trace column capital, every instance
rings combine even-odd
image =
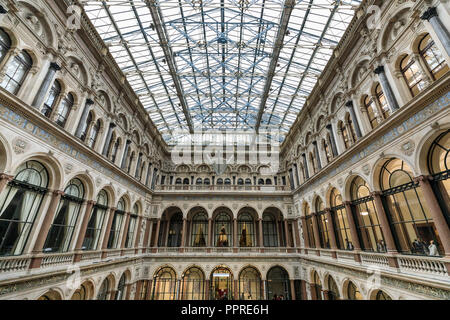
[[[374,71],[374,73],[377,75],[381,75],[379,74],[385,73],[385,69],[384,66],[380,65],[381,66],[376,67]]]
[[[342,203],[346,206],[348,206],[352,205],[351,201],[346,201]]]
[[[52,69],[56,71],[57,71],[61,70],[61,66],[59,66],[56,62],[52,62],[51,64],[50,62],[50,69]]]
[[[317,146],[317,141],[313,140],[315,141],[312,141],[312,144],[315,146]]]
[[[423,175],[413,178],[413,181],[416,183],[418,183],[426,181],[429,181],[433,178],[430,176],[426,175]]]
[[[8,182],[13,180],[14,178],[14,176],[8,175],[4,173],[0,174],[0,180],[7,180]]]
[[[48,190],[48,194],[54,196],[63,196],[65,193],[63,191],[57,190]]]
[[[375,198],[376,197],[378,197],[382,195],[382,192],[380,191],[373,191],[375,192],[371,192],[370,195],[371,196]]]
[[[93,105],[94,103],[95,102],[91,99],[89,98],[87,99],[86,100],[86,105]]]
[[[346,102],[345,106],[349,108],[353,108],[354,104],[353,105],[353,101],[350,100]]]
[[[422,15],[420,18],[423,20],[431,21],[429,20],[434,17],[438,17],[438,16],[437,12],[436,7],[429,7]]]
[[[96,201],[90,200],[89,199],[86,203],[89,205],[93,205],[93,207],[96,203]]]
[[[326,124],[326,129],[329,129],[327,130],[332,131],[332,128],[333,130],[332,124],[328,124],[327,126]]]

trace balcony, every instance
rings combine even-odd
[[[229,185],[159,185],[155,187],[155,192],[171,192],[175,193],[180,192],[193,192],[208,193],[212,192],[235,193],[233,192],[240,193],[244,192],[255,193],[255,192],[262,193],[270,193],[277,192],[289,194],[292,192],[287,186],[268,186],[264,185],[260,186]]]

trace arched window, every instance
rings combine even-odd
[[[57,103],[57,99],[61,92],[61,86],[58,80],[55,80],[47,98],[47,100],[45,101],[43,106],[41,112],[45,117],[49,118],[51,115],[56,103]]]
[[[191,267],[183,274],[182,279],[182,285],[181,300],[203,300],[205,296],[205,277],[203,271],[196,267]]]
[[[239,215],[238,220],[238,226],[239,246],[242,247],[253,247],[255,244],[255,229],[254,220],[252,216],[248,213],[243,213]]]
[[[315,153],[316,152],[312,152],[309,154],[310,162],[312,165],[313,170],[313,174],[316,174],[318,171],[317,159]]]
[[[347,113],[346,119],[349,129],[348,129],[351,135],[351,138],[353,142],[355,142],[357,141],[357,137],[354,123],[353,122],[352,118],[349,113],[348,115]]]
[[[332,189],[330,196],[331,209],[334,216],[335,223],[336,227],[336,237],[338,248],[341,250],[353,250],[354,246],[353,245],[351,233],[349,226],[347,215],[344,204],[343,203],[341,194],[336,189]]]
[[[421,41],[419,45],[419,52],[421,56],[426,63],[428,69],[432,75],[434,80],[438,80],[444,75],[446,74],[449,68],[443,56],[440,51],[437,47],[434,41],[431,37],[430,34],[426,34]]]
[[[206,213],[202,212],[195,214],[195,215],[192,220],[191,235],[191,246],[194,247],[206,247],[207,245],[208,233],[208,217]]]
[[[176,184],[179,185],[183,184],[182,183],[182,179],[181,178],[177,178],[176,180]]]
[[[71,300],[77,300],[81,301],[86,300],[90,300],[92,296],[93,292],[93,287],[91,283],[90,282],[86,282],[80,286],[80,288],[75,291],[71,298]]]
[[[414,59],[407,55],[402,60],[400,64],[400,69],[407,84],[413,96],[413,97],[420,93],[425,87],[425,83],[422,77],[422,73],[417,63]]]
[[[303,227],[306,228],[308,237],[308,241],[311,248],[315,248],[316,247],[315,240],[313,225],[313,221],[311,213],[309,204],[307,203],[305,203],[304,208],[305,222],[306,220],[306,226]]]
[[[108,298],[110,287],[109,279],[107,278],[105,278],[101,286],[97,295],[97,300],[108,300]]]
[[[109,249],[114,249],[118,248],[119,240],[120,239],[120,235],[125,214],[125,201],[122,197],[117,204],[117,208],[114,214],[113,221],[111,226],[110,233],[108,240],[107,247]]]
[[[152,300],[167,300],[171,301],[176,299],[176,285],[177,281],[175,272],[172,268],[166,267],[161,269],[160,269],[154,277],[153,282],[153,295]]]
[[[127,171],[130,175],[132,165],[135,158],[135,152],[133,151],[130,155],[128,159],[127,166]]]
[[[92,112],[89,112],[88,116],[85,123],[83,125],[81,132],[80,138],[82,141],[86,141],[86,136],[87,138],[88,131],[94,119],[93,118],[94,116]]]
[[[273,267],[268,271],[267,276],[267,300],[290,300],[291,295],[289,276],[287,272],[284,268],[278,267]]]
[[[205,178],[204,181],[204,185],[210,185],[210,179],[209,178]]]
[[[217,185],[223,185],[223,180],[224,179],[221,178],[217,179]]]
[[[17,94],[30,70],[33,64],[32,58],[28,53],[23,50],[7,65],[6,69],[6,73],[3,81],[0,86],[9,92],[15,95]]]
[[[88,224],[83,244],[83,250],[96,250],[97,248],[103,223],[106,213],[108,209],[108,197],[107,193],[102,189],[97,196],[97,201],[92,210],[90,218]]]
[[[72,108],[74,104],[74,98],[73,96],[70,92],[62,101],[59,106],[57,111],[56,118],[56,124],[64,128]]]
[[[432,182],[435,192],[437,198],[448,224],[450,225],[450,181],[449,177],[450,171],[450,130],[443,133],[433,142],[428,155],[428,163],[429,171],[433,177],[433,182]]]
[[[168,238],[168,242],[167,246],[170,247],[180,247],[181,245],[182,236],[183,216],[181,212],[178,212],[172,216],[170,220]]]
[[[233,244],[232,237],[231,216],[224,212],[220,212],[215,219],[215,227],[214,242],[217,247],[231,247]]]
[[[231,185],[231,179],[227,178],[226,178],[224,182],[225,185]]]
[[[264,247],[278,247],[278,238],[277,223],[275,218],[273,214],[269,213],[264,213],[263,218],[263,239]]]
[[[7,33],[1,28],[0,29],[0,62],[2,62],[5,58],[5,57],[11,48],[11,39]]]
[[[378,128],[377,112],[378,114],[375,103],[369,96],[365,96],[367,97],[364,100],[364,105],[367,112],[368,118],[371,125],[372,129],[375,129],[377,126]]]
[[[135,235],[136,233],[137,221],[139,213],[139,208],[137,204],[133,205],[133,209],[132,213],[130,217],[127,233],[125,244],[126,249],[127,248],[132,248],[134,245]]]
[[[348,299],[351,300],[362,300],[362,296],[359,290],[353,282],[349,281],[348,285],[347,286],[347,291]]]
[[[126,297],[125,293],[126,285],[126,278],[125,274],[122,274],[118,284],[118,288],[116,293],[115,300],[124,300]]]
[[[375,88],[375,94],[379,104],[381,107],[382,111],[382,115],[384,119],[386,119],[390,117],[391,111],[381,86],[382,85],[378,84],[377,85]]]
[[[261,295],[261,287],[262,285],[260,273],[256,269],[252,267],[247,267],[240,272],[239,279],[239,300],[262,300],[263,298]]]
[[[94,148],[98,137],[101,126],[101,122],[102,121],[98,120],[97,121],[93,127],[92,128],[90,132],[88,143],[87,143],[90,148]]]
[[[196,185],[202,185],[203,183],[202,179],[201,178],[197,178],[196,183]]]
[[[385,163],[382,169],[380,178],[380,182],[387,205],[397,242],[398,249],[403,253],[408,253],[420,255],[429,255],[428,246],[433,240],[438,250],[442,255],[443,249],[442,244],[436,230],[428,207],[422,203],[423,193],[421,188],[417,182],[413,181],[413,173],[410,167],[402,160],[393,158]]]
[[[375,300],[392,300],[392,298],[387,294],[383,291],[382,290],[378,290],[375,296]]]
[[[323,300],[322,297],[322,284],[319,276],[317,272],[315,271],[313,271],[312,278],[312,283],[311,290],[312,300]]]
[[[82,182],[78,179],[73,179],[66,188],[60,201],[58,209],[48,234],[44,247],[44,252],[68,252],[73,233],[84,198],[84,187]]]
[[[324,138],[322,141],[322,145],[325,152],[327,163],[330,163],[333,159],[333,155],[332,150],[330,146],[331,146],[330,137],[328,134],[325,140]]]
[[[322,249],[323,248],[330,248],[330,244],[328,228],[328,221],[323,202],[320,198],[316,198],[316,211],[319,230],[320,241]]]
[[[241,178],[239,178],[238,181],[238,185],[244,185],[244,180]]]
[[[185,178],[183,181],[183,185],[189,185],[190,183],[188,178]]]
[[[344,122],[340,122],[339,125],[339,130],[342,134],[343,139],[344,143],[346,149],[350,148],[351,144],[348,132],[346,126],[342,123]]]
[[[217,267],[211,274],[210,282],[211,284],[211,297],[216,300],[227,300],[232,299],[233,295],[233,275],[229,269],[224,267]]]
[[[245,185],[252,185],[252,182],[250,178],[247,178],[245,181]]]
[[[272,180],[270,179],[266,179],[265,184],[268,185],[272,185]]]
[[[264,185],[265,183],[264,179],[258,179],[258,185]]]
[[[339,290],[337,285],[333,277],[329,276],[328,277],[328,300],[339,300],[340,295],[339,294]]]
[[[35,219],[41,205],[42,200],[47,190],[49,178],[48,173],[44,166],[40,163],[35,161],[28,161],[20,166],[15,177],[0,195],[0,256],[11,255],[21,255],[24,248]]]
[[[380,225],[374,201],[366,182],[361,177],[356,177],[351,184],[351,192],[352,204],[355,208],[355,214],[356,222],[362,242],[362,250],[369,251],[386,252],[386,246]]]

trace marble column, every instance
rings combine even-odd
[[[161,219],[157,219],[157,222],[155,234],[153,246],[156,247],[158,247],[159,243],[159,235],[160,231]]]
[[[187,219],[185,218],[183,219],[182,232],[181,247],[186,247],[186,242],[187,236],[186,238],[187,228]]]
[[[334,133],[331,123],[330,125],[329,123],[326,127],[327,130],[329,131],[331,144],[333,155],[335,157],[339,156]]]
[[[237,220],[235,217],[233,220],[233,247],[239,247],[238,232],[238,227]]]
[[[32,104],[33,107],[38,108],[43,104],[44,100],[45,97],[49,89],[52,84],[57,71],[61,70],[61,67],[57,64],[52,62],[50,65],[49,69],[38,91]]]
[[[389,253],[397,253],[397,251],[394,239],[386,212],[383,205],[381,196],[381,192],[374,192],[370,194],[373,197],[377,214],[386,244],[386,248]]]
[[[421,17],[422,20],[426,20],[430,23],[432,27],[446,51],[448,56],[450,56],[450,38],[449,33],[439,17],[437,12],[436,7],[431,7],[426,11],[425,11]]]
[[[446,257],[450,257],[450,230],[448,226],[447,222],[437,199],[432,188],[430,181],[431,178],[427,176],[421,176],[413,179],[418,182],[422,190],[425,201],[429,209],[429,212],[432,217],[434,225],[438,233],[441,240]]]
[[[305,153],[302,154],[304,167],[305,172],[306,180],[308,180],[310,176],[309,177],[309,172],[307,158]]]
[[[116,126],[114,123],[110,123],[107,134],[106,140],[103,148],[102,155],[105,156],[106,156],[109,150],[109,148],[111,141],[113,130]]]
[[[326,208],[325,210],[327,219],[327,224],[329,235],[331,249],[335,250],[339,249],[337,247],[336,236],[334,227],[333,222],[332,212],[330,208]]]
[[[214,246],[213,243],[212,226],[212,220],[210,217],[208,220],[208,247],[212,247]]]
[[[80,139],[83,132],[84,127],[86,123],[87,118],[92,105],[94,104],[94,101],[90,99],[87,99],[86,102],[83,112],[79,121],[77,129],[75,133],[75,136]]]
[[[353,102],[352,101],[348,101],[346,104],[346,106],[348,109],[350,113],[351,118],[354,126],[357,137],[357,138],[361,138],[362,136],[362,134],[357,116],[355,111]],[[349,133],[350,135],[350,132]]]
[[[262,219],[258,219],[259,236],[259,247],[264,247],[263,234],[263,221]]]
[[[43,221],[39,229],[39,232],[33,248],[33,253],[36,254],[42,253],[43,248],[48,234],[52,224],[59,204],[62,196],[64,193],[61,191],[57,190],[55,191],[51,191],[51,198],[49,206],[46,211],[44,211],[45,216]],[[30,265],[31,269],[40,267],[42,259],[42,257],[38,257],[36,258],[32,258]]]
[[[318,170],[321,170],[322,168],[321,158],[320,155],[318,146],[317,141],[313,141],[312,143],[314,147],[314,149],[315,155],[317,160]]]
[[[284,231],[285,236],[285,240],[286,246],[287,248],[291,247],[291,245],[289,235],[288,222],[285,218],[284,222],[284,226],[285,232]]]
[[[378,75],[382,89],[392,113],[393,113],[399,109],[399,105],[396,99],[395,95],[389,82],[386,75],[385,71],[384,66],[380,66],[376,68],[374,72]]]
[[[353,215],[351,202],[344,202],[345,207],[349,226],[352,238],[352,242],[355,250],[360,251],[361,247],[359,239],[356,225],[355,220]],[[342,244],[345,248],[346,244],[346,243]]]

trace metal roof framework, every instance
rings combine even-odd
[[[361,2],[356,0],[145,0],[85,0],[83,6],[85,11],[164,138],[169,145],[175,145],[178,139],[201,128],[205,131],[275,130],[280,132],[280,141],[288,133],[354,15]]]

